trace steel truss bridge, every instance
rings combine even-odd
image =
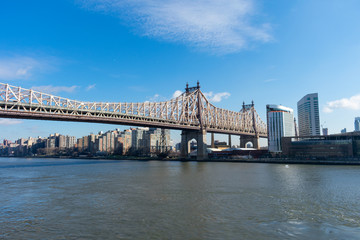
[[[239,112],[232,111],[216,107],[210,103],[200,89],[199,83],[194,87],[189,88],[187,84],[184,92],[179,96],[170,100],[161,102],[123,103],[125,102],[89,102],[73,100],[7,84],[0,83],[0,117],[5,118],[11,118],[32,119],[66,121],[88,122],[164,128],[171,129],[183,130],[184,139],[182,143],[193,137],[199,142],[198,136],[193,136],[194,132],[200,132],[203,136],[206,132],[239,135],[245,139],[267,137],[267,129],[266,125],[260,118],[255,109],[253,104],[246,105],[244,104]],[[189,151],[184,150],[184,155]]]

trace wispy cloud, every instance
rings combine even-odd
[[[177,90],[173,93],[172,98],[175,98],[179,96],[183,93],[181,90]]]
[[[250,42],[269,42],[272,38],[270,32],[271,28],[269,23],[257,23],[261,20],[254,18],[257,12],[255,0],[77,0],[86,8],[114,15],[122,19],[131,25],[142,35],[161,39],[173,42],[181,42],[197,48],[203,49],[222,54],[237,52],[247,47]]]
[[[86,87],[86,91],[88,91],[95,88],[96,84],[91,84],[93,85],[90,85]]]
[[[209,93],[203,93],[207,99],[211,102],[220,102],[224,99],[227,99],[231,94],[227,92],[223,92],[219,93],[207,92]],[[168,101],[169,99],[159,94],[155,94],[154,96],[150,97],[149,96],[147,101],[144,102],[153,102]],[[172,98],[172,99],[177,97],[181,95],[183,93],[181,90],[177,90],[173,93]]]
[[[147,98],[149,99],[145,102],[158,102],[167,101],[168,99],[166,97],[162,96],[159,94],[155,94],[154,96],[150,97]]]
[[[0,119],[0,125],[12,125],[21,124],[22,122],[21,120],[13,119]]]
[[[135,84],[134,86],[130,86],[128,87],[131,91],[140,92],[147,92],[148,90],[146,87],[138,85],[136,86]]]
[[[33,74],[33,73],[37,71],[42,70],[48,67],[48,64],[43,60],[37,59],[30,57],[26,57],[22,56],[20,57],[6,57],[0,58],[0,79],[3,80],[21,80],[30,78]]]
[[[338,100],[327,102],[325,108],[324,106],[323,110],[325,113],[330,113],[334,111],[336,109],[345,109],[356,110],[360,110],[360,94],[347,98],[343,98]]]
[[[277,81],[277,79],[271,78],[272,79],[267,79],[263,81],[266,83]]]
[[[121,73],[119,74],[110,74],[108,75],[112,78],[121,79],[135,79],[139,77],[138,75],[129,73]]]
[[[75,91],[75,90],[80,87],[75,85],[69,87],[65,86],[59,86],[48,85],[44,86],[35,86],[31,87],[31,89],[45,93],[55,94],[60,92],[64,92],[71,93]]]
[[[209,101],[212,102],[220,102],[224,99],[227,99],[231,94],[227,92],[223,92],[219,93],[207,92],[209,93],[204,93],[204,94]]]

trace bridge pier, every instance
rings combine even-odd
[[[181,134],[181,157],[183,158],[187,158],[189,157],[190,149],[190,141],[194,138],[197,142],[197,160],[205,160],[208,158],[206,140],[206,130],[195,131],[191,131],[183,130]]]
[[[251,142],[253,144],[253,148],[258,149],[260,149],[259,140],[259,136],[258,134],[254,136],[247,136],[241,135],[240,138],[240,148],[246,148],[246,143]]]
[[[211,133],[211,148],[215,148],[214,134],[215,133]]]

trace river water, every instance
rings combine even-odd
[[[207,163],[185,162],[87,160],[69,159],[32,159],[0,158],[0,239],[360,239],[360,166],[333,166],[242,163]]]

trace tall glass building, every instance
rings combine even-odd
[[[268,139],[268,150],[271,152],[282,152],[281,145],[281,137],[288,136],[295,136],[295,127],[294,122],[293,109],[280,105],[266,105],[267,113],[267,117]]]
[[[313,94],[308,94],[301,99],[297,104],[298,115],[299,135],[302,136],[311,136],[320,135],[320,127],[319,112],[318,93],[311,93]]]
[[[360,130],[360,117],[356,117],[354,123],[354,128],[356,132],[359,132]]]

